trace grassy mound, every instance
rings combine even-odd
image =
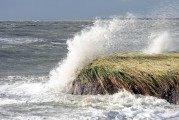
[[[117,92],[122,89],[125,89],[133,93],[138,94],[155,96],[160,98],[164,98],[170,102],[176,103],[179,96],[179,53],[169,53],[150,55],[135,53],[128,54],[116,54],[106,57],[101,57],[95,60],[83,69],[80,73],[77,79],[73,82],[73,87],[78,87],[78,89],[74,88],[72,94],[112,94]],[[78,91],[79,92],[75,92],[75,90]]]

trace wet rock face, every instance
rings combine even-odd
[[[82,82],[78,79],[76,79],[73,83],[72,87],[69,91],[68,93],[75,95],[95,95],[99,94],[103,95],[108,94],[112,94],[116,93],[122,89],[124,89],[123,88],[115,86],[114,84],[109,81],[108,82],[108,86],[103,86],[98,82],[89,83],[85,82]],[[170,86],[170,88],[166,91],[164,91],[164,89],[160,87],[156,86],[156,90],[158,93],[157,95],[151,92],[149,95],[152,96],[167,100],[169,103],[178,104],[179,104],[179,85],[175,85],[177,86]],[[139,94],[146,95],[143,91],[138,89],[138,87],[134,85],[128,84],[129,87],[128,91],[129,91],[134,94]]]
[[[83,83],[79,81],[81,80],[76,80],[75,82],[74,80],[71,90],[69,92],[70,94],[77,95],[92,95],[103,94],[107,94],[105,90],[101,87],[99,83]],[[113,91],[109,91],[111,92]],[[114,93],[110,93],[112,94]]]
[[[171,89],[166,95],[165,93],[166,98],[162,97],[165,99],[169,102],[171,103],[178,104],[179,106],[179,85],[175,86],[177,87],[171,87]]]

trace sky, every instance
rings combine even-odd
[[[164,16],[165,12],[167,12],[168,17],[179,17],[179,0],[0,0],[0,20],[80,20],[93,19],[97,17],[101,17],[106,18],[113,16],[119,16],[123,17],[124,16],[128,13],[132,13],[138,17],[149,17]]]

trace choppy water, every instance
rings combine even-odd
[[[0,22],[0,119],[15,119],[19,120],[30,119],[83,119],[138,119],[171,119],[175,120],[179,119],[179,106],[170,104],[164,100],[159,99],[152,97],[147,97],[139,95],[132,95],[124,90],[114,95],[83,96],[74,96],[61,92],[60,88],[65,87],[72,81],[80,69],[82,68],[92,60],[101,55],[108,55],[114,52],[139,51],[179,51],[179,20],[125,20],[113,19],[111,20],[81,21],[63,21],[57,22],[53,21],[45,22],[40,21],[18,22],[8,21]],[[161,43],[164,47],[158,48]],[[155,48],[151,48],[152,44],[154,44]],[[58,63],[58,62],[63,60],[65,61]],[[160,41],[156,43],[155,41]]]

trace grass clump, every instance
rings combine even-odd
[[[95,60],[83,69],[80,73],[78,77],[78,79],[81,83],[82,84],[99,84],[100,87],[104,90],[106,94],[112,94],[117,92],[122,89],[125,89],[133,93],[137,94],[150,95],[160,97],[168,97],[168,94],[173,91],[179,88],[179,53],[175,52],[177,53],[168,53],[149,55],[136,53],[120,54],[116,54],[109,56],[105,57],[101,57]]]

